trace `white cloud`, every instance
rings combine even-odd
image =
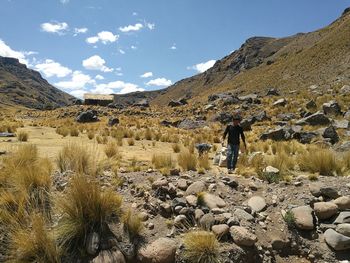
[[[71,1],[69,0],[61,0],[59,1],[63,4],[67,4]]]
[[[20,51],[16,51],[12,49],[2,40],[0,38],[0,56],[7,57],[17,58],[21,64],[22,63],[28,65],[28,61],[26,59],[26,55],[31,55],[30,52]]]
[[[137,47],[133,45],[132,44],[130,48],[134,50],[138,49],[137,48]]]
[[[111,72],[114,70],[111,68],[107,68],[109,67],[105,66],[105,60],[99,56],[98,55],[94,55],[82,61],[82,65],[83,65],[85,69],[92,70],[99,70],[103,72]]]
[[[143,27],[144,26],[140,23],[138,23],[134,25],[130,25],[123,27],[119,27],[119,30],[124,33],[130,32],[133,31],[138,31],[142,29]]]
[[[84,74],[80,71],[74,71],[72,75],[72,76],[71,80],[67,81],[63,81],[53,84],[59,88],[73,90],[80,90],[84,89],[86,85],[90,84],[94,85],[96,82],[88,75]]]
[[[43,62],[35,65],[35,69],[41,72],[46,76],[44,77],[51,77],[55,76],[59,78],[61,78],[67,76],[72,73],[72,70],[68,68],[63,66],[59,63],[51,59],[47,59]]]
[[[172,50],[176,50],[177,49],[176,44],[174,44],[169,48]]]
[[[155,24],[153,23],[146,23],[146,27],[150,29],[150,30],[154,30],[155,28]]]
[[[143,74],[139,76],[142,78],[148,78],[153,76],[153,73],[151,72],[146,72]]]
[[[137,12],[133,12],[132,15],[134,16],[138,16],[138,13]]]
[[[45,32],[52,33],[56,33],[60,35],[64,34],[68,29],[69,28],[67,23],[65,22],[51,22],[53,23],[46,22],[41,24],[41,29]]]
[[[84,34],[88,32],[88,28],[84,28],[86,27],[82,28],[74,28],[74,36],[77,36],[79,34]]]
[[[68,93],[75,97],[82,99],[83,99],[85,93],[89,93],[88,92],[87,90],[80,89],[76,90],[73,90]]]
[[[193,66],[187,68],[190,69],[195,70],[199,73],[202,73],[206,71],[210,68],[213,67],[216,61],[217,60],[209,60],[209,61],[197,64]]]
[[[117,50],[122,54],[125,54],[125,51],[121,49]]]
[[[172,81],[165,78],[156,78],[158,79],[154,79],[147,82],[146,85],[151,86],[168,86],[172,85]]]
[[[95,89],[91,90],[91,92],[95,93],[106,94],[110,94],[114,93],[123,94],[138,91],[144,91],[144,89],[139,87],[135,84],[131,83],[127,83],[122,81],[113,81],[115,82],[110,82],[106,84],[98,84]],[[115,90],[120,90],[118,91]]]
[[[112,43],[118,40],[119,39],[119,35],[114,35],[112,32],[108,31],[102,31],[98,33],[97,36],[93,36],[86,39],[86,42],[90,44],[94,44],[100,41],[104,44],[111,43]]]
[[[103,80],[105,78],[103,76],[98,74],[98,75],[95,76],[95,79],[99,80]]]

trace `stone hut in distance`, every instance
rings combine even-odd
[[[114,95],[95,94],[87,93],[88,94],[84,94],[84,104],[87,105],[93,105],[106,106],[114,101]]]

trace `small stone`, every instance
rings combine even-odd
[[[153,230],[154,228],[154,224],[150,222],[151,223],[148,223],[147,227],[149,228],[147,229]]]
[[[160,238],[156,240],[156,241],[141,248],[138,253],[138,260],[142,263],[156,262],[161,263],[171,263],[175,262],[175,256],[177,248],[176,242],[174,240],[167,238]]]
[[[188,195],[196,195],[201,192],[205,191],[206,187],[204,183],[205,182],[198,181],[193,183],[187,188],[187,189],[185,193],[186,197]]]
[[[195,209],[195,220],[197,221],[201,220],[200,219],[204,214],[204,212],[200,209]]]
[[[291,209],[292,214],[293,212],[296,227],[302,230],[310,230],[314,229],[314,219],[312,214],[313,212],[312,208],[309,206],[301,206]]]
[[[248,203],[248,206],[253,210],[251,211],[259,212],[265,209],[266,207],[266,203],[264,198],[260,196],[254,196],[250,198],[247,203]]]
[[[318,202],[314,204],[314,210],[316,214],[317,217],[321,220],[328,219],[334,215],[338,212],[338,206],[335,204],[331,202]]]
[[[235,210],[233,215],[240,221],[244,220],[245,221],[254,221],[254,217],[250,214],[243,210],[239,208]]]
[[[221,225],[216,225],[212,226],[212,232],[220,239],[226,235],[228,234],[230,229],[228,225],[224,224],[219,224]]]
[[[195,207],[197,206],[197,197],[193,195],[189,195],[185,197],[186,201],[187,201],[188,205]]]
[[[335,250],[338,251],[350,249],[350,238],[339,233],[332,229],[328,229],[324,234],[325,240],[327,244]]]
[[[246,229],[246,228],[238,226],[232,226],[230,229],[230,233],[235,243],[240,246],[252,246],[256,243],[257,239],[257,237]]]

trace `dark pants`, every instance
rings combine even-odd
[[[227,168],[230,169],[235,169],[236,167],[237,162],[239,153],[239,145],[233,144],[228,144],[227,149]]]

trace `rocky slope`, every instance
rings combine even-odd
[[[179,99],[185,95],[198,99],[202,99],[212,93],[227,91],[232,91],[236,93],[265,91],[272,86],[287,91],[302,89],[314,84],[321,86],[330,86],[347,83],[350,70],[348,66],[350,59],[350,41],[348,37],[350,33],[350,13],[347,8],[340,18],[328,26],[314,32],[297,34],[293,36],[282,38],[254,37],[247,40],[239,49],[220,60],[210,69],[203,73],[180,81],[171,86],[153,100],[154,104],[166,105],[171,99]]]
[[[68,94],[52,86],[41,76],[39,72],[29,69],[25,65],[20,63],[17,59],[14,58],[0,57],[0,105],[7,106],[23,106],[29,108],[35,108],[39,109],[51,107],[65,106],[71,104],[74,98]]]

